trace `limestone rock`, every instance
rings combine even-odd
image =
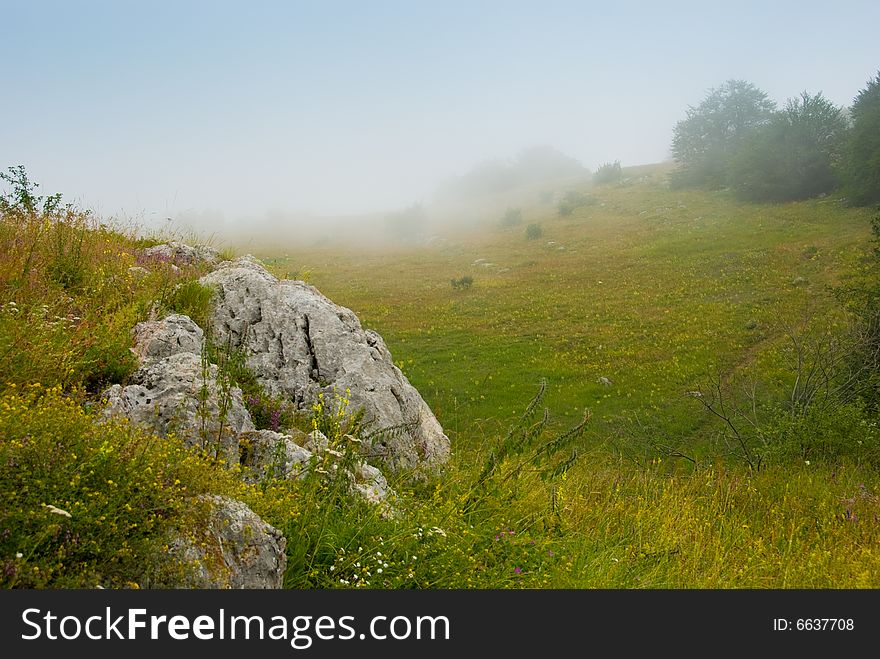
[[[311,452],[295,443],[290,435],[286,435],[268,430],[243,432],[239,436],[239,443],[242,466],[247,468],[245,480],[257,481],[267,477],[293,478],[305,476],[312,456]]]
[[[297,433],[297,439],[304,442],[302,446],[295,442],[293,436],[266,430],[243,432],[239,435],[242,466],[246,468],[245,480],[256,482],[265,477],[304,478],[308,473],[315,455],[320,457],[327,453],[331,456],[330,465],[326,477],[332,478],[339,473],[339,466],[345,456],[340,452],[329,448],[329,440],[318,430],[308,434]],[[358,459],[348,468],[343,469],[350,483],[352,493],[373,504],[383,504],[393,492],[381,470]]]
[[[135,344],[133,351],[142,363],[152,359],[159,359],[180,353],[189,353],[200,355],[204,347],[204,332],[186,315],[172,314],[161,320],[155,320],[138,323],[133,330]]]
[[[169,262],[178,265],[194,265],[202,263],[215,264],[221,261],[218,251],[204,245],[192,246],[176,241],[168,243],[157,245],[144,249],[141,253],[139,261],[145,264],[150,263],[165,263]]]
[[[449,441],[427,404],[392,361],[390,353],[379,335],[363,329],[353,311],[333,303],[314,288],[302,282],[276,279],[251,256],[222,264],[201,279],[201,283],[215,288],[212,316],[215,339],[234,348],[244,348],[248,364],[262,386],[272,394],[286,396],[302,409],[309,409],[322,391],[328,401],[349,391],[350,410],[363,409],[372,438],[363,447],[368,454],[380,458],[391,468],[435,468],[449,459]]]
[[[175,434],[188,446],[202,447],[223,456],[229,465],[238,463],[238,433],[255,430],[238,388],[220,386],[217,365],[204,364],[201,357],[193,353],[181,352],[146,364],[134,373],[129,386],[113,385],[104,393],[107,404],[105,415],[122,415],[160,435]]]
[[[261,519],[245,503],[223,496],[209,495],[204,497],[211,507],[206,529],[195,529],[190,537],[181,538],[172,543],[171,554],[189,570],[192,579],[187,585],[194,588],[277,589],[282,587],[287,560],[285,551],[286,541],[282,533]]]

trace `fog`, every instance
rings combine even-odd
[[[181,3],[37,2],[6,4],[0,51],[6,95],[0,122],[0,166],[23,164],[45,192],[58,192],[105,217],[137,222],[147,228],[189,227],[237,242],[383,235],[400,214],[417,207],[433,223],[464,221],[470,214],[454,201],[470,196],[471,208],[480,209],[479,193],[461,194],[470,175],[502,172],[530,149],[553,149],[584,169],[555,172],[556,178],[573,180],[604,163],[619,160],[625,167],[667,160],[673,125],[712,88],[733,77],[749,80],[779,102],[807,89],[846,107],[879,65],[873,31],[880,18],[878,2],[739,4],[729,7],[707,2],[628,3],[620,8],[597,2],[366,3],[346,2]],[[522,188],[541,184],[541,175],[523,176]]]

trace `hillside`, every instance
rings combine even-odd
[[[574,421],[585,407],[592,409],[600,436],[617,415],[639,410],[654,417],[666,431],[687,435],[696,430],[701,418],[682,394],[693,389],[710,373],[724,373],[765,359],[775,364],[785,329],[817,324],[838,306],[829,289],[857,270],[870,234],[869,210],[845,208],[835,197],[780,205],[757,205],[734,202],[727,192],[668,191],[663,165],[629,170],[626,184],[577,187],[588,199],[569,216],[560,216],[553,202],[522,205],[522,225],[502,227],[503,205],[470,230],[448,235],[419,248],[379,251],[289,245],[281,259],[277,250],[261,252],[277,272],[306,272],[311,283],[358,314],[364,324],[381,332],[411,380],[425,393],[445,427],[456,435],[459,446],[472,442],[476,427],[487,422],[506,424],[532,394],[542,376],[549,381],[548,403],[561,420]],[[470,275],[475,283],[466,291],[453,290],[449,280]],[[523,231],[532,222],[542,226],[542,238],[527,241]]]
[[[176,260],[179,250],[110,226],[79,210],[27,202],[2,209],[0,406],[0,555],[4,587],[164,587],[190,584],[192,566],[168,561],[180,539],[211,536],[204,502],[232,497],[231,511],[251,516],[277,554],[271,584],[292,588],[812,588],[880,586],[880,437],[874,413],[855,399],[803,397],[804,371],[825,373],[847,344],[849,319],[833,290],[870,270],[870,211],[847,208],[836,196],[776,206],[736,203],[727,192],[669,191],[665,167],[627,169],[619,184],[542,189],[518,205],[522,218],[504,223],[505,201],[473,222],[418,246],[370,250],[328,245],[285,244],[259,254],[281,283],[250,258],[185,248],[212,261]],[[376,409],[410,394],[393,364],[400,366],[451,441],[451,456],[441,471],[385,470],[389,462],[371,449],[377,431],[357,408],[361,392],[337,391],[321,366],[333,361],[340,337],[355,347],[331,369],[341,384],[373,393],[370,378],[350,377],[352,362],[379,364],[394,386]],[[165,400],[155,408],[192,407],[188,426],[171,429],[143,407],[126,419],[107,419],[107,404],[132,407],[140,394],[179,393],[181,371],[155,372],[172,364],[187,364],[189,398]],[[153,349],[141,339],[169,329],[186,335]],[[381,505],[362,495],[365,479],[383,484]],[[407,415],[382,446],[407,438]],[[206,549],[194,560],[196,573],[213,560]],[[824,383],[837,392],[834,372]]]

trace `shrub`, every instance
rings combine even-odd
[[[812,406],[799,411],[778,410],[762,430],[764,460],[784,463],[794,461],[821,461],[837,463],[845,459],[858,463],[863,463],[872,468],[880,467],[880,431],[877,426],[877,420],[867,413],[863,405],[858,403],[824,406]]]
[[[589,194],[574,190],[567,191],[558,205],[558,211],[561,216],[566,216],[571,215],[576,208],[584,206],[592,206],[598,204],[599,200],[595,197]]]
[[[619,160],[612,163],[606,163],[601,165],[594,174],[593,179],[596,184],[605,184],[615,182],[620,180],[622,176],[622,170]]]
[[[533,240],[541,238],[543,234],[543,231],[540,225],[533,223],[526,228],[525,235],[528,240]]]
[[[46,389],[34,384],[23,389],[13,387],[0,397],[0,555],[3,561],[0,579],[2,587],[132,587],[173,583],[181,574],[164,556],[170,536],[192,525],[199,514],[191,505],[192,497],[206,491],[209,483],[216,487],[219,472],[175,440],[158,438],[120,421],[100,422],[57,388]]]
[[[522,213],[520,208],[508,208],[501,220],[501,225],[505,227],[515,226],[521,224],[522,220]]]
[[[450,283],[453,289],[458,290],[465,290],[471,287],[473,283],[473,278],[470,276],[464,276],[457,279],[453,278]]]

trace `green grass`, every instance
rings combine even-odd
[[[831,197],[777,206],[736,203],[727,192],[668,191],[660,174],[647,169],[642,181],[586,189],[599,201],[562,216],[545,207],[523,208],[526,217],[541,219],[544,237],[527,241],[520,227],[506,228],[491,220],[447,235],[448,242],[380,251],[338,246],[284,246],[284,259],[275,251],[263,253],[278,273],[309,272],[309,281],[336,302],[354,309],[365,326],[381,332],[399,365],[429,403],[453,441],[454,461],[444,485],[447,501],[455,500],[530,398],[541,377],[548,380],[546,404],[554,412],[553,428],[574,424],[587,408],[594,415],[580,444],[582,456],[561,487],[535,481],[491,509],[482,510],[481,525],[463,526],[445,556],[447,578],[427,585],[609,587],[877,587],[880,583],[877,519],[876,431],[870,430],[871,448],[857,449],[860,422],[793,420],[772,437],[807,438],[802,447],[773,453],[767,467],[756,472],[718,448],[718,424],[687,394],[715,376],[727,384],[755,376],[769,410],[782,398],[793,377],[785,332],[840,331],[846,318],[830,290],[866,268],[871,215]],[[633,420],[696,457],[699,466],[646,452]],[[500,524],[527,538],[516,557],[500,557],[495,539]],[[523,569],[533,545],[555,556]],[[448,282],[467,274],[475,280],[468,290],[454,290]]]
[[[515,200],[525,219],[541,224],[543,237],[528,241],[522,228],[498,222],[509,199],[470,229],[459,228],[431,246],[382,251],[298,244],[263,254],[278,274],[300,273],[336,302],[351,307],[366,326],[380,331],[401,368],[427,400],[453,441],[453,460],[443,475],[427,481],[392,483],[399,494],[390,511],[352,498],[343,478],[241,483],[238,473],[122,423],[101,423],[95,397],[107,383],[123,381],[135,365],[129,351],[133,323],[171,310],[206,319],[210,292],[195,282],[201,271],[150,262],[148,274],[132,270],[146,241],[76,213],[4,212],[0,220],[0,498],[0,585],[5,587],[146,586],[175,583],[177,568],[159,560],[169,535],[200,523],[193,495],[209,491],[238,497],[287,536],[289,565],[284,585],[299,588],[594,588],[880,587],[880,439],[875,412],[857,404],[795,414],[776,405],[793,379],[786,332],[841,335],[847,319],[830,289],[870,270],[869,212],[845,208],[835,197],[776,206],[739,204],[727,194],[667,190],[661,168],[643,168],[606,187],[568,186],[570,200],[589,200],[561,216],[555,206]],[[731,387],[751,376],[759,379],[765,462],[754,470],[719,444],[718,425],[688,393],[711,375]],[[210,354],[243,389],[260,428],[326,423],[290,413],[288,402],[265,396],[238,357],[210,344]],[[351,418],[328,424],[331,443],[352,461]],[[538,413],[519,421],[543,378],[548,382],[543,403],[552,411],[545,428]],[[552,439],[582,420],[585,409],[592,414],[583,434],[557,446]],[[659,437],[695,461],[658,452],[649,439]],[[471,287],[450,286],[465,276],[474,279]]]
[[[365,325],[382,333],[398,362],[461,446],[486,422],[510,420],[543,376],[550,382],[548,401],[563,423],[577,420],[586,406],[593,411],[597,429],[604,430],[617,415],[637,409],[661,415],[669,430],[693,431],[693,407],[681,396],[714,368],[724,370],[747,365],[779,342],[782,323],[800,324],[805,312],[820,317],[835,305],[827,289],[856,267],[865,252],[870,229],[866,211],[846,209],[831,199],[776,206],[739,204],[723,193],[668,191],[659,183],[627,187],[604,187],[593,192],[604,205],[580,207],[569,217],[546,216],[544,239],[526,242],[520,229],[483,228],[453,236],[449,245],[372,253],[338,248],[287,248],[288,260],[276,259],[278,272],[308,269],[311,283],[336,302],[353,309]],[[475,279],[470,290],[454,291],[448,281],[466,273]],[[494,268],[471,265],[478,259],[487,259]],[[612,387],[598,384],[600,376],[613,380]]]

